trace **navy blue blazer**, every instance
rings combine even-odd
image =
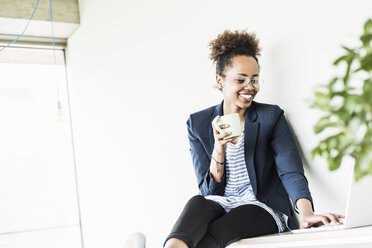
[[[251,106],[246,110],[245,117],[245,127],[244,146],[245,160],[247,169],[254,193],[257,199],[272,208],[285,214],[289,217],[288,224],[291,229],[296,229],[293,218],[293,211],[290,205],[288,195],[292,201],[294,205],[299,198],[306,198],[310,200],[313,206],[313,201],[308,187],[308,183],[304,173],[302,162],[292,135],[289,128],[282,109],[276,105],[272,105],[252,102]],[[218,115],[223,116],[223,101],[220,105],[213,106],[204,110],[191,114],[187,122],[191,154],[200,194],[204,196],[211,195],[224,195],[224,191],[226,184],[225,174],[220,182],[214,182],[209,170],[214,144],[213,130],[211,124],[212,120]]]

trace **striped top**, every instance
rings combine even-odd
[[[278,227],[279,232],[283,232],[288,226],[288,216],[284,214],[274,210],[265,204],[257,200],[256,198],[251,184],[246,166],[244,152],[244,132],[238,139],[237,144],[228,143],[226,151],[226,164],[225,162],[226,170],[226,184],[224,196],[212,195],[205,196],[206,199],[212,200],[218,203],[228,212],[232,209],[245,204],[253,204],[261,207],[270,213],[273,217]]]

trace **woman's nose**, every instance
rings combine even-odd
[[[244,88],[247,89],[254,89],[254,87],[250,79],[248,82],[248,83],[245,84]]]

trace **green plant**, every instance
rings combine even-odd
[[[350,156],[355,159],[355,169],[356,181],[368,174],[372,174],[372,46],[372,19],[368,19],[364,25],[364,34],[360,37],[361,47],[351,48],[343,46],[345,53],[334,61],[333,65],[343,71],[343,75],[333,77],[328,84],[320,87],[315,93],[315,97],[312,107],[320,109],[324,114],[314,127],[314,133],[326,135],[312,151],[313,158],[317,155],[324,157],[327,159],[330,170],[336,170],[340,165],[343,157]]]

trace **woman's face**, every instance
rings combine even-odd
[[[231,59],[231,65],[225,68],[224,76],[217,75],[216,79],[217,81],[218,87],[222,89],[224,96],[224,100],[227,105],[233,108],[241,109],[245,109],[249,107],[259,90],[259,70],[258,65],[256,61],[253,57],[249,56],[242,55],[238,55]]]

